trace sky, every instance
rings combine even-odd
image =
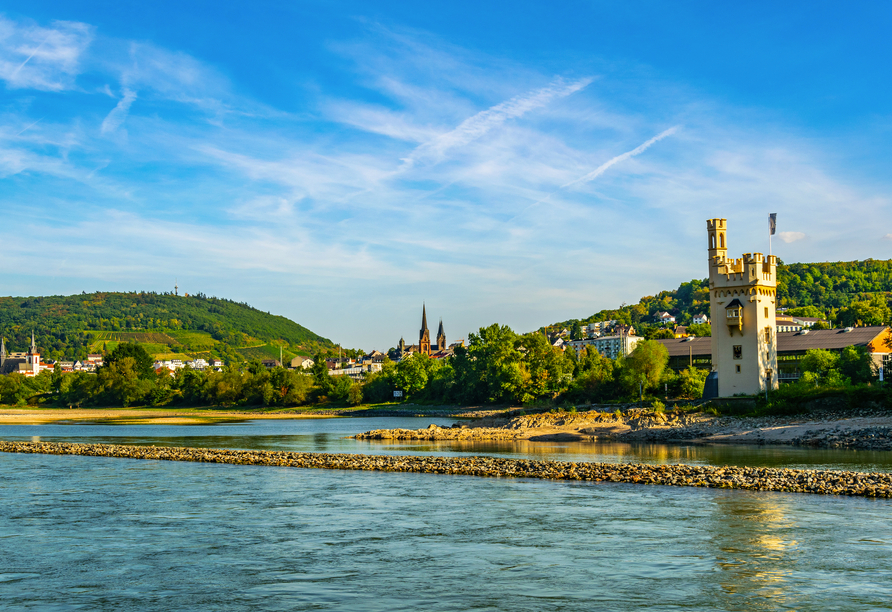
[[[705,220],[728,218],[729,255],[768,251],[768,213],[779,215],[771,251],[787,263],[892,258],[892,88],[891,3],[878,2],[518,2],[188,1],[143,3],[5,0],[0,15],[0,295],[55,295],[103,291],[180,291],[228,298],[288,317],[343,346],[383,350],[417,338],[423,303],[433,332],[442,318],[449,343],[494,322],[525,332],[559,320],[582,318],[707,275]]]

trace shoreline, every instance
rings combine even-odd
[[[411,405],[356,407],[284,409],[273,410],[212,407],[178,408],[133,407],[123,408],[61,408],[0,406],[0,425],[100,423],[113,424],[168,424],[175,425],[208,423],[226,421],[242,421],[266,419],[306,419],[348,417],[378,417],[395,416],[412,417],[479,418],[503,413],[505,409],[483,409],[479,407],[436,406],[424,407]]]
[[[647,410],[635,409],[620,413],[600,412],[550,413],[485,418],[470,424],[455,425],[445,428],[434,425],[418,430],[397,429],[387,430],[373,430],[355,435],[355,439],[376,440],[440,440],[566,442],[644,442],[674,444],[717,444],[788,445],[827,448],[877,450],[892,450],[892,413],[867,410],[844,413],[825,412],[787,417],[718,417],[700,413],[681,412],[657,413]]]
[[[733,489],[882,498],[892,498],[892,474],[821,470],[711,466],[588,463],[482,457],[448,457],[311,453],[279,451],[242,451],[238,450],[96,444],[0,441],[0,452],[31,454],[88,456],[93,457],[324,469],[425,473],[444,475],[601,482]]]

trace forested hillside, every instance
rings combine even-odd
[[[892,289],[892,260],[879,260],[869,259],[864,261],[785,264],[781,261],[778,266],[778,307],[799,309],[798,315],[823,317],[838,325],[873,324],[891,323],[892,315],[889,306]],[[653,315],[663,310],[675,315],[679,324],[689,324],[695,314],[709,314],[708,278],[682,283],[677,289],[661,291],[655,295],[642,297],[637,304],[625,305],[613,310],[603,310],[584,319],[573,319],[556,323],[554,327],[567,328],[605,320],[617,320],[644,329],[653,324]]]
[[[229,362],[271,357],[278,359],[281,345],[286,358],[297,354],[310,354],[333,347],[331,341],[284,317],[263,312],[245,304],[199,294],[186,297],[163,293],[96,293],[76,295],[20,298],[0,296],[0,333],[6,340],[8,351],[22,351],[28,348],[32,328],[36,335],[38,347],[45,359],[83,359],[87,353],[111,351],[119,342],[137,341],[155,358],[214,356]]]

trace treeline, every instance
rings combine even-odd
[[[469,335],[468,347],[458,347],[452,360],[436,360],[418,353],[398,363],[386,361],[382,370],[357,383],[346,376],[330,376],[321,354],[310,372],[266,367],[255,361],[242,368],[231,366],[222,371],[181,369],[174,374],[154,372],[151,358],[139,344],[120,344],[106,359],[105,365],[95,374],[80,372],[68,374],[47,371],[33,378],[12,374],[0,377],[0,404],[46,403],[67,406],[198,405],[282,407],[342,402],[350,404],[392,402],[395,391],[402,391],[404,400],[468,405],[485,404],[546,405],[694,399],[701,398],[707,371],[691,368],[678,373],[667,367],[668,355],[665,346],[654,340],[641,341],[628,357],[611,360],[588,348],[577,357],[574,351],[555,348],[539,333],[517,334],[506,326],[494,324]],[[822,350],[809,350],[801,362],[802,380],[783,387],[782,396],[819,388],[835,388],[874,383],[877,372],[865,347],[848,347],[839,354]]]
[[[308,373],[280,368],[268,369],[256,361],[244,367],[231,366],[221,372],[180,369],[172,376],[166,371],[156,375],[151,358],[138,343],[120,344],[107,356],[105,364],[96,374],[44,372],[32,379],[17,375],[0,376],[0,404],[49,403],[67,406],[196,405],[290,406],[338,401],[354,404],[392,401],[396,390],[402,391],[404,399],[461,404],[501,403],[532,404],[539,402],[602,402],[634,400],[646,396],[694,399],[701,396],[706,372],[694,369],[677,374],[667,367],[668,355],[664,346],[654,341],[641,342],[626,359],[611,360],[590,349],[577,358],[575,351],[555,348],[540,333],[518,334],[505,326],[493,325],[469,336],[468,346],[458,348],[453,359],[443,361],[417,354],[396,364],[386,361],[381,372],[373,373],[360,383],[345,376],[330,376],[321,353]]]
[[[187,297],[147,292],[119,293],[101,293],[79,295],[18,298],[0,296],[0,334],[6,338],[8,347],[24,351],[30,343],[31,331],[35,330],[42,355],[54,359],[81,359],[86,356],[95,331],[120,332],[165,332],[190,330],[204,332],[228,347],[240,347],[252,340],[280,343],[296,348],[316,350],[334,347],[331,341],[286,318],[261,311],[246,304],[200,294]]]
[[[867,260],[863,261],[842,262],[778,264],[777,308],[791,308],[799,316],[811,316],[826,319],[836,326],[892,324],[892,260]],[[708,279],[680,283],[678,289],[662,291],[655,295],[642,297],[637,304],[624,305],[619,308],[600,311],[584,319],[572,319],[556,323],[551,328],[572,330],[582,325],[601,321],[616,320],[636,327],[640,334],[650,337],[659,325],[653,321],[655,313],[666,311],[675,316],[678,324],[691,325],[694,315],[709,314]]]

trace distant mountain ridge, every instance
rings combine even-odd
[[[284,317],[261,311],[246,304],[204,295],[177,296],[169,293],[124,292],[97,292],[65,296],[27,297],[0,297],[0,335],[6,337],[7,350],[26,350],[30,342],[31,330],[35,332],[38,347],[45,359],[82,359],[89,353],[110,350],[120,342],[135,341],[145,346],[149,353],[159,358],[209,356],[224,358],[226,362],[266,358],[279,358],[281,346],[283,357],[290,358],[298,354],[308,354],[335,347],[331,341]]]

